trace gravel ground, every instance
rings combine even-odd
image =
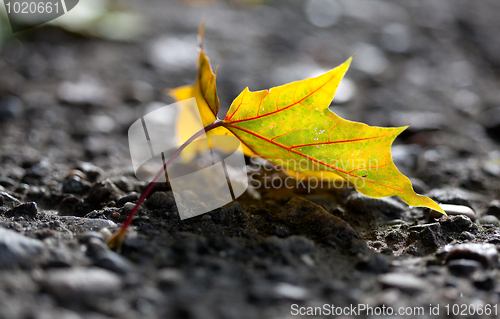
[[[370,317],[382,311],[407,312],[399,317],[437,318],[441,317],[496,318],[499,312],[500,282],[498,251],[500,244],[500,41],[500,2],[491,0],[370,1],[366,0],[260,1],[131,1],[111,1],[96,22],[84,23],[75,17],[63,26],[43,26],[13,35],[5,21],[0,23],[0,254],[0,318],[328,318],[330,309],[345,317]],[[136,179],[131,165],[127,139],[128,127],[141,116],[172,100],[164,94],[164,89],[192,83],[196,70],[196,31],[202,19],[206,18],[206,51],[218,68],[218,85],[223,113],[233,98],[246,87],[258,90],[319,74],[356,55],[331,109],[342,117],[372,125],[393,126],[412,124],[393,145],[393,159],[400,170],[412,179],[415,189],[448,206],[449,217],[437,216],[425,209],[408,207],[396,198],[370,199],[348,188],[250,189],[237,200],[211,213],[181,221],[168,184],[158,184],[139,212],[119,254],[106,248],[105,237],[119,226],[146,184]],[[97,10],[97,1],[80,1],[74,12],[86,5]],[[284,178],[280,172],[266,172],[274,178]],[[359,305],[371,306],[372,312],[360,311]]]

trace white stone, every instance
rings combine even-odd
[[[470,207],[462,205],[444,204],[440,204],[439,206],[449,215],[464,215],[472,219],[473,221],[475,218],[475,213]],[[438,218],[442,216],[442,214],[434,210],[431,210],[430,215],[431,218]]]
[[[309,292],[307,289],[286,283],[279,283],[274,289],[275,294],[281,297],[294,300],[302,300],[306,299],[309,294]]]

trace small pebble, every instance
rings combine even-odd
[[[21,203],[18,199],[4,192],[0,192],[0,210],[5,210],[10,209],[16,206],[19,206]]]
[[[379,47],[366,43],[359,43],[354,49],[355,52],[358,52],[357,59],[353,59],[353,67],[369,75],[376,75],[381,73],[385,71],[388,66],[388,62],[386,57],[383,51]]]
[[[274,289],[274,293],[279,297],[280,297],[293,300],[305,300],[310,294],[308,290],[304,288],[293,285],[286,283],[279,283]]]
[[[406,242],[409,246],[406,251],[411,254],[418,256],[422,256],[430,253],[439,247],[440,247],[446,243],[445,238],[442,234],[443,234],[443,229],[440,223],[431,223],[429,224],[424,224],[412,226],[409,229],[410,231],[406,240]]]
[[[498,252],[494,244],[486,243],[462,243],[464,244],[447,245],[438,251],[436,255],[444,255],[447,263],[455,259],[467,259],[479,261],[485,268],[496,268],[498,264]]]
[[[5,213],[6,218],[7,217],[12,217],[21,216],[25,218],[29,218],[32,219],[36,218],[38,212],[38,208],[36,203],[34,202],[27,202],[29,203],[24,203],[11,209]]]
[[[193,59],[196,59],[196,52],[191,52],[196,43],[194,43],[192,37],[168,37],[164,36],[153,40],[150,46],[148,54],[150,64],[158,69],[166,71],[179,71],[191,67]]]
[[[20,266],[24,266],[32,264],[35,258],[41,254],[44,248],[43,243],[39,240],[27,237],[15,231],[0,227],[0,268],[14,268]]]
[[[104,227],[99,230],[99,232],[103,237],[104,241],[106,242],[112,237],[112,233],[108,228]]]
[[[279,238],[284,238],[288,237],[292,235],[292,232],[287,228],[283,226],[277,226],[275,232],[276,236],[281,237]]]
[[[226,225],[230,225],[234,223],[239,223],[247,221],[249,218],[247,214],[238,202],[232,202],[220,208],[222,209],[210,213],[211,217],[215,224]]]
[[[300,259],[307,265],[310,267],[314,267],[315,265],[315,263],[313,259],[309,254],[302,254],[301,256],[300,254]]]
[[[494,237],[488,240],[487,243],[495,244],[496,245],[500,245],[500,237],[496,236],[498,237]]]
[[[496,107],[488,110],[484,112],[480,118],[481,123],[486,129],[487,133],[491,136],[498,138],[500,131],[500,107]]]
[[[382,254],[374,254],[372,255],[368,255],[361,257],[359,262],[356,265],[356,269],[364,271],[378,274],[387,272],[389,270],[390,266],[388,258]]]
[[[348,212],[358,215],[363,216],[363,218],[377,220],[377,219],[385,216],[386,218],[395,219],[399,217],[402,213],[408,209],[407,207],[399,201],[392,198],[372,198],[356,192],[352,192],[349,196],[346,204]]]
[[[58,89],[58,95],[59,99],[70,104],[85,105],[85,104],[96,105],[101,104],[104,100],[106,95],[106,91],[101,84],[96,81],[92,79],[84,79],[80,81],[75,83],[65,81],[61,83]]]
[[[440,223],[444,228],[445,230],[460,231],[466,231],[475,232],[478,230],[478,226],[474,223],[472,221],[470,218],[464,215],[454,215],[456,216],[451,216],[440,219]]]
[[[413,293],[425,290],[427,283],[422,279],[411,274],[399,273],[391,273],[378,276],[378,281],[386,287],[392,288],[396,288],[408,293]]]
[[[87,248],[87,255],[91,257],[94,257],[100,253],[104,251],[106,251],[110,249],[106,243],[101,239],[96,237],[91,237],[93,238],[89,238],[86,244]]]
[[[49,271],[43,285],[47,291],[61,299],[69,301],[74,298],[79,298],[85,295],[105,295],[115,291],[118,291],[123,285],[121,278],[114,273],[108,270],[97,268],[76,268],[53,270]]]
[[[96,257],[94,262],[94,266],[110,270],[118,274],[126,274],[132,271],[134,267],[129,261],[120,255],[110,250],[104,250],[99,252]]]
[[[209,214],[205,214],[201,217],[201,221],[206,222],[212,220],[211,216]]]
[[[476,200],[476,194],[461,189],[453,188],[445,188],[441,189],[432,189],[427,195],[431,198],[435,200],[440,203],[444,203],[449,204],[471,206],[472,201]],[[431,151],[437,152],[434,150],[430,150],[426,152],[433,152]]]
[[[92,231],[85,231],[78,238],[81,243],[85,243],[89,241],[89,239],[93,238],[97,238],[103,241],[104,241],[104,236],[100,232]]]
[[[20,194],[24,194],[28,191],[29,187],[30,186],[25,183],[21,183],[15,190],[15,192]]]
[[[45,178],[50,174],[51,168],[51,164],[48,162],[44,160],[34,165],[27,169],[22,181],[28,184],[35,184],[41,180],[41,179]]]
[[[489,203],[488,208],[486,212],[486,215],[492,215],[498,217],[496,218],[500,218],[500,201],[496,200],[493,201]],[[1,186],[1,182],[0,184]]]
[[[184,277],[182,273],[179,270],[171,268],[164,268],[159,270],[157,275],[158,279],[158,283],[161,288],[168,288],[179,285],[180,284],[184,281]]]
[[[135,192],[132,192],[120,198],[116,203],[116,207],[122,207],[127,203],[131,202],[132,203],[138,200],[139,196],[139,194]],[[117,186],[119,186],[118,184]]]
[[[85,173],[87,177],[91,180],[93,180],[100,176],[104,174],[104,171],[99,167],[94,165],[94,164],[87,162],[80,162],[78,166],[78,169]]]
[[[154,96],[154,88],[148,83],[144,81],[136,80],[130,83],[129,82],[127,96],[131,100],[144,103],[153,100]]]
[[[77,175],[71,175],[63,181],[63,184],[62,189],[63,193],[77,194],[82,193],[86,191],[90,188],[90,183],[84,180],[82,180],[82,178]]]
[[[95,204],[104,204],[110,201],[114,200],[118,200],[122,192],[108,179],[96,183],[92,186],[90,190],[87,198],[90,203]]]
[[[67,229],[74,232],[82,232],[88,230],[98,231],[105,227],[114,229],[117,228],[117,224],[110,220],[103,219],[99,218],[89,218],[70,216],[60,216],[59,220],[65,224]]]
[[[121,217],[121,214],[117,212],[113,212],[111,216],[113,217],[111,218],[118,219]]]
[[[494,277],[488,274],[482,273],[475,273],[472,277],[473,282],[475,287],[479,289],[487,291],[491,290],[496,287],[495,286],[495,281]]]
[[[173,194],[171,191],[163,192],[158,191],[151,195],[145,202],[145,204],[148,208],[155,209],[169,208],[176,204],[176,202]]]
[[[475,220],[476,217],[475,213],[470,207],[462,205],[444,204],[442,204],[438,205],[450,216],[451,215],[464,215],[468,217],[472,220]],[[443,216],[440,212],[434,210],[430,210],[429,217],[432,218],[439,218]]]
[[[497,217],[492,215],[488,215],[481,217],[479,220],[480,224],[485,225],[491,225],[498,226],[500,223]]]
[[[436,275],[438,276],[443,274],[444,270],[445,269],[441,267],[436,265],[431,265],[427,267],[427,274],[432,275]]]
[[[123,205],[123,209],[126,211],[130,211],[137,205],[134,203],[128,202]]]
[[[451,273],[456,276],[459,277],[467,277],[469,276],[476,271],[483,268],[481,263],[475,260],[467,259],[455,259],[457,260],[452,260],[448,262],[448,267]]]
[[[24,107],[24,103],[17,97],[12,95],[1,101],[0,102],[0,122],[5,122],[8,118],[12,120],[17,118],[23,111]]]
[[[467,231],[465,231],[460,234],[459,238],[463,240],[470,241],[475,239],[475,236],[469,232]]]
[[[305,15],[308,21],[315,26],[324,28],[333,26],[339,21],[342,16],[342,5],[336,0],[317,0],[311,1],[312,0],[305,2]]]
[[[112,181],[119,189],[127,193],[131,193],[134,188],[134,186],[132,182],[128,179],[122,176],[118,178],[113,178]],[[129,201],[131,200],[126,200]]]
[[[73,195],[69,195],[69,196],[63,199],[62,200],[59,207],[59,215],[62,216],[76,216],[80,217],[84,216],[87,212],[84,205],[84,200],[77,197]]]
[[[82,179],[86,179],[87,178],[85,174],[82,171],[76,169],[69,171],[69,172],[66,178],[73,176],[77,176]]]
[[[110,116],[102,114],[97,114],[99,115],[91,115],[88,121],[91,130],[98,132],[104,133],[108,133],[112,132],[115,128],[116,127],[116,123],[114,119]]]
[[[395,230],[388,232],[385,237],[385,239],[388,245],[393,245],[402,242],[404,239],[404,235],[398,230]]]
[[[383,28],[382,39],[382,43],[386,49],[391,51],[400,53],[408,50],[411,44],[411,36],[410,32],[406,26],[402,24],[396,23],[391,23]]]
[[[6,177],[0,177],[0,186],[9,187],[13,186],[15,185],[15,181],[10,178]]]

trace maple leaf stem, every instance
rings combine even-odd
[[[126,236],[127,231],[131,224],[135,215],[146,198],[151,192],[158,181],[165,173],[168,167],[179,155],[186,147],[196,139],[201,136],[205,133],[213,129],[222,125],[222,122],[217,118],[216,121],[200,130],[183,143],[175,152],[163,166],[161,170],[157,174],[154,179],[150,182],[146,189],[144,190],[133,208],[130,212],[118,231],[115,232],[108,242],[108,244],[111,249],[118,250],[121,246]]]

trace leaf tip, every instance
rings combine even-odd
[[[189,85],[185,85],[187,86],[183,86],[175,88],[169,88],[165,89],[165,93],[173,98],[177,101],[188,99],[192,97],[194,97],[193,91],[193,87]]]
[[[202,51],[203,49],[203,43],[204,39],[205,27],[206,18],[204,18],[200,24],[198,31],[198,50]]]
[[[399,133],[398,134],[406,130],[410,125],[408,124],[409,125],[405,125],[397,127],[395,128],[399,130]]]
[[[344,66],[346,68],[346,72],[347,70],[350,66],[352,62],[354,55],[352,55],[341,65]]]
[[[437,208],[435,207],[430,208],[438,212],[444,214],[442,215],[448,216],[446,212],[442,209],[440,205],[434,202],[436,204]]]
[[[426,196],[422,195],[418,195],[424,197],[427,202],[426,204],[422,205],[423,206],[429,208],[438,212],[446,216],[448,216],[447,214],[440,205],[430,198]]]

